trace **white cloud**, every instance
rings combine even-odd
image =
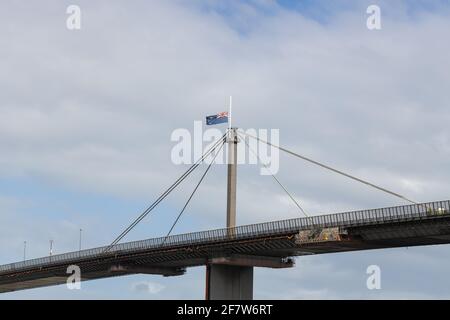
[[[165,287],[164,285],[157,283],[146,281],[148,282],[142,282],[134,283],[132,286],[133,291],[134,291],[138,293],[157,294],[161,292]]]

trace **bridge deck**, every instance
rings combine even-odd
[[[116,245],[112,247],[102,247],[18,262],[0,266],[0,292],[10,291],[64,283],[67,278],[66,270],[69,265],[76,265],[80,267],[83,280],[87,280],[138,273],[161,274],[167,276],[183,274],[185,267],[209,264],[213,258],[240,255],[283,258],[303,255],[394,247],[450,243],[450,201],[439,201],[420,204],[356,211],[293,219],[241,226],[235,228],[211,230],[131,242]]]

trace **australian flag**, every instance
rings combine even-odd
[[[206,125],[213,125],[217,124],[224,123],[228,122],[228,112],[221,112],[217,114],[209,116],[206,117]]]

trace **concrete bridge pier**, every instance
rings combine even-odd
[[[249,300],[253,299],[253,268],[254,267],[221,265],[207,265],[206,269],[206,300]]]
[[[230,255],[232,256],[221,257],[209,259],[206,268],[206,281],[205,300],[253,300],[253,275],[254,267],[277,268],[289,268],[294,266],[294,260],[291,258],[269,257],[246,255]]]

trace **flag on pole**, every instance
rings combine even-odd
[[[206,117],[206,125],[213,125],[223,123],[227,123],[228,121],[228,112],[221,112],[217,114],[209,116]]]

